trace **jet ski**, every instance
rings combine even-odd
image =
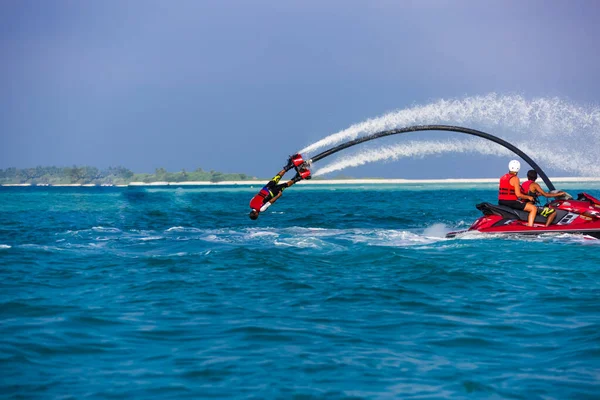
[[[587,193],[579,193],[576,200],[567,194],[555,199],[544,206],[554,209],[556,213],[556,217],[550,226],[546,227],[546,218],[540,215],[539,210],[532,228],[527,225],[529,213],[504,206],[491,204],[486,202],[475,205],[484,215],[475,221],[469,229],[447,233],[446,238],[452,238],[464,233],[477,231],[482,233],[516,235],[536,235],[550,233],[563,233],[589,235],[600,240],[600,201]]]

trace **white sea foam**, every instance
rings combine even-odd
[[[19,246],[21,248],[50,252],[59,251],[64,251],[68,249],[60,247],[54,246],[43,245],[33,244],[24,244]]]
[[[425,229],[423,235],[427,237],[440,238],[445,238],[446,234],[451,231],[450,230],[445,224],[441,223],[437,223]]]
[[[151,236],[147,237],[143,237],[138,240],[145,241],[151,241],[164,239],[164,237],[160,236]]]
[[[197,239],[207,242],[218,244],[230,244],[255,246],[258,242],[262,246],[289,247],[323,249],[331,251],[346,251],[346,242],[355,243],[364,243],[372,245],[397,247],[430,244],[443,240],[443,234],[439,233],[440,229],[447,230],[444,225],[429,227],[424,233],[417,231],[376,229],[336,229],[301,227],[273,228],[254,228],[218,230],[203,230]]]
[[[432,244],[444,239],[445,238],[436,237],[420,234],[416,232],[401,230],[359,230],[348,236],[348,239],[355,243],[365,243],[369,245],[379,246],[400,247],[408,247],[417,245]]]
[[[174,227],[169,228],[164,232],[177,232],[194,233],[198,233],[203,232],[203,231],[197,228],[187,227],[180,226],[176,226]]]
[[[120,229],[111,227],[95,226],[96,227],[92,227],[92,230],[96,232],[115,233],[121,232],[121,230]]]
[[[323,241],[319,239],[311,237],[292,237],[294,238],[279,239],[274,241],[274,245],[279,246],[291,247],[302,248],[308,248],[321,249],[332,246],[337,247],[337,246],[331,244]]]
[[[205,236],[199,238],[207,242],[218,243],[231,243],[236,241],[235,238],[228,235],[224,236],[225,235],[209,234]]]
[[[2,244],[0,244],[0,249],[9,249],[13,246]]]
[[[280,236],[276,233],[271,231],[253,231],[255,232],[250,232],[246,237],[251,239],[253,238],[269,236]]]
[[[600,156],[600,106],[582,106],[557,98],[541,98],[530,100],[518,95],[502,96],[493,93],[483,96],[478,96],[455,100],[440,100],[430,104],[392,112],[377,118],[373,118],[326,137],[301,150],[304,155],[346,141],[385,130],[423,124],[439,124],[462,125],[470,128],[488,130],[493,134],[518,146],[533,158],[558,169],[587,175],[600,176],[600,167],[596,165]],[[498,145],[480,145],[474,150],[470,150],[465,147],[470,141],[453,141],[453,150],[440,149],[428,150],[426,145],[418,147],[421,152],[407,150],[406,145],[396,148],[398,154],[386,147],[376,150],[368,150],[358,154],[363,163],[380,160],[386,158],[375,158],[374,153],[384,150],[389,158],[433,154],[450,151],[455,152],[475,151],[490,154],[487,148],[503,150]],[[339,165],[323,167],[314,174],[324,174],[323,170],[336,171],[351,165],[341,160]]]

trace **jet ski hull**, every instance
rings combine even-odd
[[[559,227],[547,227],[543,226],[541,227],[537,226],[531,227],[523,226],[521,227],[503,227],[475,229],[471,229],[449,232],[446,236],[446,238],[452,238],[470,232],[478,232],[486,234],[492,234],[496,235],[500,234],[507,235],[532,235],[553,234],[562,233],[583,235],[593,237],[600,240],[600,226],[593,228],[579,228],[567,229]]]
[[[482,211],[484,215],[474,222],[468,230],[447,233],[446,237],[451,238],[466,232],[478,232],[492,234],[521,235],[538,235],[552,233],[564,233],[585,235],[600,239],[600,201],[585,193],[580,193],[577,200],[570,199],[566,200],[557,200],[547,205],[557,213],[553,224],[547,227],[545,226],[546,218],[539,215],[535,218],[534,227],[527,226],[528,212],[515,210],[508,207],[484,203],[478,204],[477,208]]]

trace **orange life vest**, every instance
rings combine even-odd
[[[499,187],[499,191],[498,200],[507,200],[509,201],[514,200],[518,200],[514,188],[514,186],[510,184],[510,178],[517,176],[510,173],[507,173],[500,178]]]

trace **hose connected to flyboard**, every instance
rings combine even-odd
[[[472,135],[486,139],[496,143],[510,150],[527,162],[538,174],[547,186],[550,191],[555,190],[554,186],[542,169],[526,154],[515,146],[504,140],[487,133],[473,129],[458,126],[440,125],[419,125],[414,126],[383,131],[349,141],[324,151],[318,154],[307,161],[307,164],[311,164],[347,148],[369,141],[388,136],[410,132],[427,131],[442,131],[462,133]]]

